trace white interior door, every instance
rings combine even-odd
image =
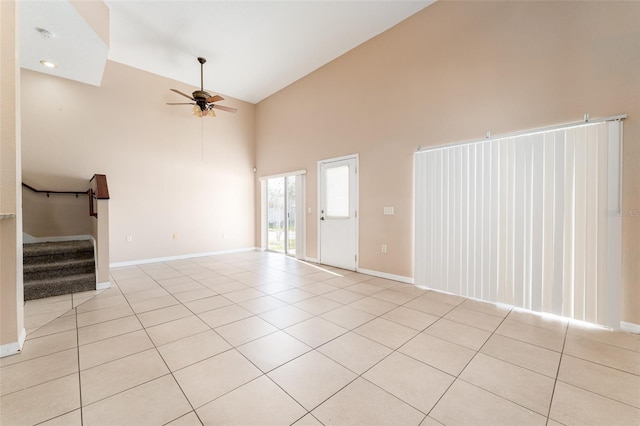
[[[357,156],[319,162],[319,205],[320,209],[319,220],[319,263],[351,270],[357,270],[358,209]]]

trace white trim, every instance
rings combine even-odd
[[[17,342],[7,343],[9,344],[0,345],[0,358],[7,356],[13,355],[17,354],[21,352],[26,338],[26,331],[23,327],[19,335]]]
[[[295,175],[304,175],[308,172],[307,171],[306,169],[300,169],[302,170],[298,170],[290,172],[275,174],[274,175],[262,176],[258,178],[260,182],[261,181],[266,180],[274,178],[290,176]]]
[[[52,242],[70,241],[79,240],[89,240],[93,239],[91,235],[60,236],[40,237],[35,237],[27,233],[23,233],[23,243],[27,244],[31,243]]]
[[[640,324],[636,324],[622,321],[620,321],[620,330],[636,334],[640,334]]]
[[[296,179],[296,213],[295,211],[296,219],[296,240],[295,257],[298,259],[304,260],[306,256],[306,224],[307,220],[306,193],[306,175],[299,175]]]
[[[260,190],[260,251],[266,251],[268,244],[268,215],[267,192],[267,180],[259,180]]]
[[[306,244],[305,240],[306,232],[306,178],[305,180],[306,170],[302,170],[294,172],[286,173],[259,178],[260,190],[260,251],[270,251],[268,246],[269,242],[268,229],[268,180],[275,178],[285,178],[285,198],[284,202],[285,208],[285,219],[288,214],[289,204],[286,199],[286,186],[288,177],[296,177],[296,189],[295,193],[296,213],[296,248],[294,257],[299,260],[303,260],[306,252]],[[287,252],[282,254],[291,255]],[[303,249],[298,249],[299,245]]]
[[[110,263],[109,267],[114,268],[128,266],[132,266],[144,264],[163,262],[169,261],[211,256],[229,254],[252,251],[260,251],[260,249],[256,247],[248,247],[250,248],[245,248],[214,251],[210,252],[196,253],[158,258],[143,259],[128,261]]]
[[[313,263],[319,264],[319,262],[318,258],[305,257],[304,260],[308,262]]]
[[[323,159],[324,160],[319,160],[318,163],[328,163],[341,161],[346,160],[348,160],[352,158],[356,158],[358,157],[358,153],[353,153],[355,154],[350,154],[338,157]]]
[[[460,145],[465,145],[490,141],[498,141],[502,139],[539,133],[547,132],[569,128],[600,123],[610,121],[619,121],[627,118],[627,114],[623,114],[614,116],[596,119],[589,119],[584,121],[555,125],[542,128],[532,129],[508,133],[487,137],[483,139],[476,139],[464,141],[425,147],[419,146],[415,152],[416,154],[418,153],[441,149],[449,148]],[[490,135],[490,131],[486,134]]]
[[[357,272],[360,273],[377,277],[382,278],[388,279],[405,283],[410,284],[414,284],[414,278],[397,275],[383,272],[359,268]]]
[[[112,287],[110,281],[106,281],[108,282],[97,283],[96,286],[96,290],[104,290]]]

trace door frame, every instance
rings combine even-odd
[[[260,221],[259,225],[260,233],[260,251],[268,251],[268,230],[267,221],[268,217],[267,194],[267,181],[272,178],[296,176],[296,251],[295,256],[287,255],[302,260],[306,259],[306,220],[305,216],[306,194],[306,179],[307,169],[302,169],[294,171],[259,177],[260,191]]]
[[[355,199],[355,253],[356,257],[355,262],[355,271],[358,272],[360,259],[359,252],[359,221],[360,217],[359,206],[359,154],[357,153],[348,155],[320,160],[317,163],[317,207],[316,211],[317,243],[317,258],[319,264],[322,264],[321,247],[321,235],[320,222],[321,198],[322,194],[321,189],[321,168],[322,164],[330,163],[345,160],[355,160],[356,167],[355,176],[355,188],[356,192]]]

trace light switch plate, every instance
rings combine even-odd
[[[388,207],[384,207],[383,214],[386,215],[394,215],[394,207],[392,206]]]

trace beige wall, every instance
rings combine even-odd
[[[22,229],[21,196],[19,177],[21,164],[20,157],[21,132],[20,119],[20,99],[19,46],[17,42],[19,38],[19,3],[12,1],[0,1],[0,8],[0,173],[0,215],[7,215],[0,219],[0,355],[12,354],[21,349],[21,341],[24,337],[22,267]]]
[[[640,137],[640,2],[456,2],[440,1],[258,104],[256,157],[259,177],[291,170],[308,169],[307,204],[314,213],[308,215],[306,251],[308,257],[317,257],[316,170],[317,160],[355,153],[360,154],[360,268],[412,277],[412,206],[413,154],[418,145],[428,146],[481,138],[489,131],[496,134],[577,121],[587,112],[594,118],[626,113],[630,116],[625,123],[623,208],[629,210],[640,209],[640,148],[636,142]],[[640,217],[628,215],[623,218],[623,253],[624,296],[621,319],[640,325]],[[395,216],[383,216],[383,206],[395,206]],[[388,254],[381,254],[380,245],[388,244]]]
[[[85,1],[87,0],[70,0],[70,2],[106,45],[109,46],[110,42],[110,31],[109,9],[103,1],[99,0]]]
[[[180,102],[181,98],[168,90],[173,88],[191,93],[192,87],[108,60],[101,88],[22,69],[23,178],[35,188],[87,190],[89,178],[96,173],[107,175],[110,194],[110,261],[114,263],[215,251],[254,247],[254,221],[255,105],[228,98],[223,104],[239,108],[237,115],[219,111],[217,118],[199,119],[191,115],[190,106],[166,106],[165,102]],[[126,236],[131,236],[134,241],[127,243]],[[78,182],[85,182],[81,189]]]
[[[91,223],[89,213],[88,195],[75,196],[70,194],[52,194],[48,197],[42,193],[36,193],[23,187],[22,191],[23,209],[23,232],[37,238],[65,236],[91,235]],[[85,183],[85,188],[89,188],[88,178]],[[54,189],[41,187],[36,189],[50,190]],[[65,190],[69,189],[60,187],[56,190]],[[77,189],[80,193],[82,190]]]

